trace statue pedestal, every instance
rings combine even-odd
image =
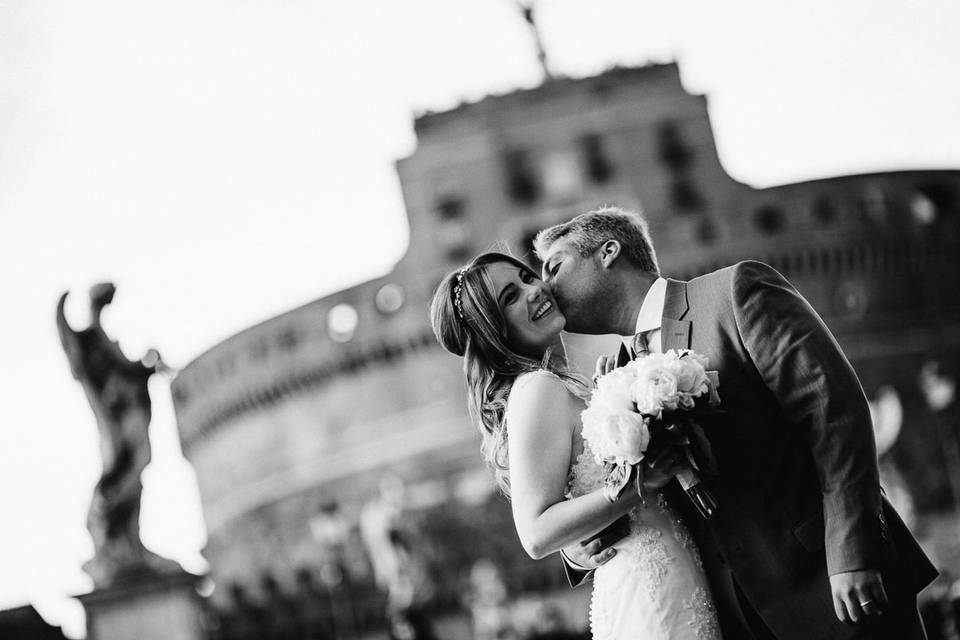
[[[205,640],[206,635],[202,625],[202,605],[196,590],[197,576],[182,571],[177,573],[161,573],[145,572],[136,576],[131,576],[110,586],[77,597],[86,611],[87,640]]]

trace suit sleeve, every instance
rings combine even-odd
[[[560,556],[566,577],[571,588],[575,588],[591,582],[595,570],[591,569],[586,569],[573,564],[562,551],[558,555]]]
[[[822,493],[827,567],[830,575],[848,571],[880,567],[883,561],[885,548],[876,447],[868,404],[856,374],[831,333],[807,301],[773,268],[759,262],[745,262],[736,266],[733,278],[734,313],[741,340],[769,391],[774,395],[786,417],[801,430],[811,449]]]

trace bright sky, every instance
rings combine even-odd
[[[78,384],[71,377],[54,329],[54,307],[60,291],[72,290],[67,314],[77,328],[86,324],[86,290],[98,280],[113,279],[119,290],[104,325],[132,358],[154,345],[175,368],[241,328],[338,289],[387,272],[406,250],[407,228],[393,161],[413,151],[412,113],[536,84],[539,75],[529,35],[511,0],[144,0],[0,0],[0,297],[3,301],[0,383],[0,609],[32,602],[51,623],[62,625],[73,638],[83,635],[82,609],[67,597],[92,587],[79,567],[93,552],[84,519],[100,468],[95,421]],[[950,2],[852,0],[756,1],[540,0],[543,37],[557,72],[575,76],[594,74],[611,65],[678,60],[687,90],[707,94],[722,161],[735,178],[759,186],[845,173],[914,168],[960,168],[960,43],[955,34],[960,5]],[[201,571],[204,536],[194,477],[178,451],[167,379],[154,378],[153,463],[144,476],[142,535],[149,548]]]

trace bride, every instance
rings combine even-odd
[[[644,475],[644,499],[629,491],[612,503],[603,494],[604,472],[582,440],[580,417],[590,390],[568,366],[560,334],[566,322],[546,284],[525,263],[500,253],[485,253],[445,277],[437,288],[431,307],[431,322],[438,341],[448,351],[463,358],[470,411],[480,426],[483,456],[493,470],[499,486],[510,498],[517,533],[526,552],[537,560],[594,535],[625,514],[629,514],[631,533],[616,544],[616,556],[596,570],[591,608],[591,632],[596,640],[640,638],[647,640],[717,640],[721,634],[697,549],[683,524],[658,491],[683,467],[677,450],[666,450],[649,463]]]

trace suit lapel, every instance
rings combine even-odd
[[[670,349],[690,349],[690,342],[691,322],[682,319],[686,314],[688,310],[686,283],[668,278],[663,311],[661,330],[661,349],[665,352]]]
[[[628,363],[633,359],[632,355],[623,342],[621,342],[620,347],[618,353],[616,365],[618,368],[624,366]]]

